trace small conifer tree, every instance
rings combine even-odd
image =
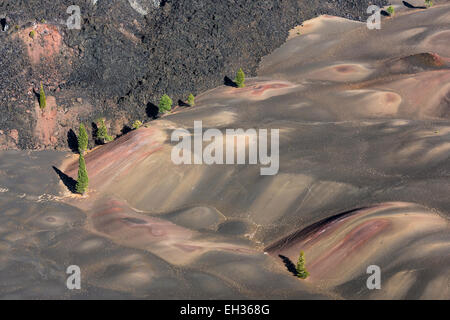
[[[305,261],[304,252],[302,251],[301,250],[300,255],[297,264],[296,269],[297,273],[297,277],[301,279],[306,279],[309,275],[309,274],[306,270],[305,265]]]
[[[40,85],[39,101],[39,105],[41,109],[44,109],[46,106],[46,98],[45,93],[44,91],[42,81]]]
[[[164,94],[161,98],[159,104],[159,112],[163,113],[170,112],[172,107],[173,103],[172,99],[166,94]]]
[[[395,12],[395,10],[393,6],[389,6],[386,11],[387,11],[390,16],[394,16]]]
[[[242,88],[245,87],[245,74],[242,69],[243,68],[240,68],[236,75],[235,82],[238,88]]]
[[[188,103],[191,107],[195,106],[195,98],[193,94],[191,93],[188,97]]]
[[[79,127],[78,142],[78,149],[80,154],[85,154],[83,153],[87,150],[88,142],[88,135],[85,127],[83,123],[81,123]]]
[[[83,154],[79,154],[79,162],[78,177],[76,185],[76,192],[80,194],[85,194],[88,188],[89,179],[88,178],[88,174],[87,172],[85,160]]]
[[[113,137],[109,136],[105,122],[105,119],[102,118],[98,120],[97,125],[97,141],[102,144],[104,144],[113,140]]]
[[[137,120],[133,123],[132,128],[133,129],[137,130],[138,129],[143,125],[141,121],[139,120]]]

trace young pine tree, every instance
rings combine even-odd
[[[78,177],[76,185],[76,192],[80,194],[85,194],[88,188],[89,179],[88,178],[88,174],[87,172],[85,160],[83,154],[79,154],[79,162]]]
[[[143,124],[140,120],[137,120],[133,123],[132,128],[132,129],[136,130],[140,128]]]
[[[297,264],[296,269],[297,273],[297,277],[301,279],[306,279],[309,275],[309,274],[306,270],[305,265],[305,261],[304,252],[302,251],[301,250],[300,255]]]
[[[45,93],[44,91],[42,81],[40,85],[39,102],[40,108],[43,109],[46,107],[46,98]]]
[[[105,122],[105,119],[101,118],[103,119],[99,119],[97,123],[97,133],[96,137],[98,142],[102,144],[104,144],[113,140],[113,138],[108,134]]]
[[[386,11],[387,11],[390,16],[394,16],[395,12],[395,10],[393,6],[389,6]]]
[[[159,104],[159,112],[163,113],[170,112],[172,107],[173,103],[172,99],[166,94],[164,94],[161,98]]]
[[[242,88],[245,87],[245,74],[242,69],[243,68],[240,68],[236,75],[235,82],[238,88]]]
[[[79,127],[78,142],[78,149],[80,154],[85,154],[83,153],[87,150],[88,142],[88,135],[85,127],[83,123],[81,123]]]
[[[193,94],[191,93],[188,97],[188,103],[191,107],[195,106],[195,98]]]

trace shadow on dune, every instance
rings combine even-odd
[[[287,269],[287,270],[295,276],[297,276],[297,272],[296,267],[293,263],[288,257],[281,255],[278,256],[281,258]]]
[[[185,102],[180,99],[179,101],[178,99],[178,105],[181,107],[192,107],[187,103]]]
[[[403,1],[403,5],[407,7],[407,8],[414,9],[426,9],[426,7],[424,6],[416,6],[409,3],[410,2]]]
[[[67,134],[67,140],[68,146],[72,152],[77,153],[78,153],[78,141],[77,137],[75,133],[72,129],[70,129]]]
[[[132,131],[133,130],[130,126],[126,125],[122,128],[121,133],[121,135],[119,136],[125,135]]]
[[[94,122],[91,123],[92,131],[92,137],[97,144],[97,139],[98,127],[96,123]]]
[[[6,18],[4,18],[0,19],[1,32],[2,31],[4,32],[7,31],[7,22]]]
[[[76,193],[76,185],[77,181],[71,177],[67,175],[60,170],[54,166],[52,166],[52,167],[66,187],[67,187],[70,192],[75,193]]]
[[[237,87],[236,83],[227,76],[225,76],[224,79],[224,84],[225,86],[229,86],[232,87],[237,88]]]
[[[154,119],[158,118],[159,110],[158,106],[150,102],[147,105],[146,110],[147,116]]]
[[[40,91],[39,91],[34,88],[33,87],[33,92],[38,102],[39,100],[40,102]]]

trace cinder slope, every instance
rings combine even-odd
[[[93,152],[86,157],[92,183],[92,198],[105,195],[123,199],[140,214],[174,219],[173,211],[196,208],[210,208],[224,218],[226,223],[244,226],[239,236],[251,240],[244,247],[258,249],[268,246],[281,268],[285,268],[278,254],[285,255],[295,262],[299,249],[305,249],[311,277],[307,282],[345,297],[406,298],[442,298],[450,296],[447,288],[439,283],[449,275],[443,266],[448,263],[449,249],[448,226],[450,181],[449,177],[450,129],[448,120],[449,104],[450,56],[446,42],[450,20],[450,5],[442,5],[426,10],[401,11],[393,18],[382,19],[382,30],[368,30],[364,24],[324,15],[305,23],[299,36],[292,37],[286,44],[264,59],[258,77],[248,81],[246,88],[219,87],[198,96],[196,108],[169,116]],[[192,129],[194,120],[202,120],[204,128],[239,128],[280,129],[280,172],[274,176],[260,176],[259,165],[174,165],[169,157],[173,146],[168,139],[175,128]],[[359,211],[334,231],[319,237],[313,244],[289,237],[280,244],[270,244],[320,221],[327,221],[337,214],[362,207],[372,208]],[[386,278],[386,289],[375,293],[367,291],[365,270],[369,264],[379,264]],[[221,224],[212,228],[216,233],[203,229],[198,219],[187,226],[213,242],[221,241]],[[111,239],[123,238],[121,231],[103,231],[103,226],[96,231],[107,233]],[[76,177],[76,162],[66,167],[69,176]],[[95,228],[95,210],[87,206]],[[171,262],[171,254],[153,251]],[[232,247],[236,234],[225,241]],[[200,249],[197,259],[209,255]]]

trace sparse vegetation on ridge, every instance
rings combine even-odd
[[[40,86],[39,99],[39,105],[41,109],[44,109],[46,106],[46,98],[45,93],[42,82],[41,82]]]
[[[140,120],[137,120],[133,123],[132,128],[132,129],[136,130],[140,128],[143,124]]]
[[[386,9],[386,11],[390,16],[394,16],[395,12],[395,10],[393,6],[392,5],[390,6]]]
[[[85,127],[83,123],[81,123],[79,127],[78,142],[78,150],[80,154],[85,154],[83,153],[87,150],[88,142],[88,135]]]
[[[171,111],[173,103],[172,99],[166,94],[164,94],[161,98],[158,106],[159,108],[159,112],[162,113],[166,113]]]
[[[296,269],[297,273],[297,277],[301,279],[305,279],[309,276],[309,272],[306,270],[305,265],[305,261],[304,252],[302,251],[301,250],[300,255],[297,264]]]
[[[245,87],[245,74],[242,69],[243,68],[240,68],[237,73],[234,81],[238,88],[242,88]]]
[[[79,162],[78,177],[76,185],[76,192],[83,195],[87,192],[89,181],[85,160],[83,154],[79,154]]]
[[[188,97],[188,103],[191,107],[195,106],[195,98],[193,94],[191,93]]]
[[[97,121],[97,131],[96,138],[98,143],[103,144],[104,144],[113,140],[113,136],[112,138],[108,133],[107,128],[105,123],[105,119],[102,118]]]

